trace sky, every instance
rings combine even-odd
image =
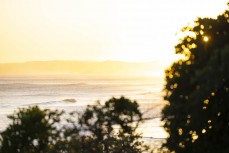
[[[177,41],[176,33],[184,26],[196,19],[197,16],[204,17],[215,17],[224,11],[228,0],[161,0],[19,0],[0,0],[0,63],[35,61],[60,60],[79,60],[102,61],[110,60],[138,62],[157,61],[164,63],[171,63],[175,58],[173,47]]]

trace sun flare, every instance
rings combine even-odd
[[[204,36],[203,39],[206,43],[207,42],[209,41],[209,38],[206,36]]]

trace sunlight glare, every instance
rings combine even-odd
[[[203,37],[204,42],[208,42],[209,40],[210,39],[206,36]]]
[[[20,62],[42,60],[112,60],[137,61],[147,61],[170,62],[176,60],[174,56],[174,46],[178,40],[174,34],[184,26],[196,19],[197,16],[204,17],[208,16],[215,17],[226,8],[227,0],[216,1],[214,0],[193,0],[191,3],[186,1],[180,0],[169,1],[165,0],[157,1],[147,0],[143,1],[139,0],[95,0],[81,0],[77,1],[71,0],[62,1],[48,0],[36,0],[32,1],[24,0],[18,1],[0,0],[0,19],[4,24],[0,24],[0,41],[3,43],[0,46],[0,54],[5,56],[0,56],[0,62]]]

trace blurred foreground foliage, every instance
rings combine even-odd
[[[0,152],[3,153],[39,153],[48,152],[51,150],[52,146],[54,146],[57,141],[61,141],[59,136],[60,132],[55,125],[60,122],[60,116],[61,116],[63,112],[54,111],[46,110],[42,110],[36,106],[27,109],[23,108],[24,109],[19,109],[19,111],[7,117],[13,122],[7,127],[6,131],[1,132],[1,145]]]
[[[70,113],[64,121],[66,125],[62,125],[63,119],[61,119],[64,113],[59,111],[53,111],[46,109],[42,111],[38,106],[20,109],[12,115],[8,116],[8,117],[12,122],[5,131],[1,132],[0,147],[0,153],[142,153],[149,148],[145,145],[144,145],[141,139],[141,135],[136,133],[136,129],[142,121],[142,115],[139,110],[139,106],[136,101],[132,101],[123,97],[119,98],[120,99],[113,98],[107,101],[102,106],[98,101],[98,104],[93,106],[87,106],[86,110],[82,113],[78,113],[74,112]]]
[[[195,22],[195,26],[187,26],[182,29],[182,33],[186,35],[181,39],[175,47],[177,54],[182,54],[184,58],[176,62],[166,70],[166,84],[165,89],[166,93],[165,98],[169,104],[165,106],[163,110],[164,129],[170,134],[164,146],[166,147],[171,151],[178,153],[224,153],[229,152],[229,80],[229,11],[225,10],[223,14],[219,15],[216,19],[206,18],[198,18]]]

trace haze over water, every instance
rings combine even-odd
[[[9,121],[6,116],[13,113],[18,108],[19,108],[37,105],[42,108],[66,110],[66,112],[75,111],[82,111],[85,106],[89,104],[94,105],[98,99],[103,104],[104,102],[112,97],[117,97],[124,96],[132,100],[136,100],[140,105],[141,110],[146,118],[154,118],[151,120],[147,120],[138,130],[143,133],[143,137],[151,140],[165,138],[166,134],[160,126],[160,113],[161,109],[164,104],[161,91],[162,89],[163,79],[160,77],[136,77],[106,76],[97,76],[88,75],[68,76],[60,75],[58,76],[22,76],[18,77],[14,76],[12,77],[4,76],[0,77],[0,106],[1,110],[0,117],[0,130],[4,130]]]

